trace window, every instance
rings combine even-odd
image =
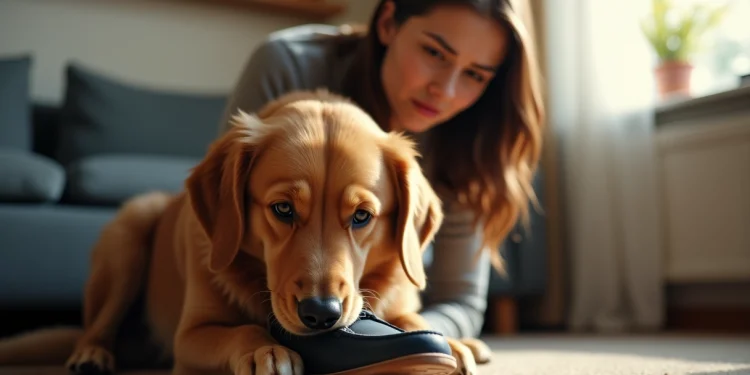
[[[750,74],[750,25],[750,0],[731,0],[728,1],[730,8],[720,25],[703,39],[702,49],[695,54],[693,75],[691,79],[692,90],[695,96],[702,96],[739,87],[741,75]],[[676,4],[683,3],[690,5],[694,3],[720,4],[727,0],[676,0]]]

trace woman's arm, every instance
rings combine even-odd
[[[477,257],[481,244],[481,228],[472,227],[473,214],[470,210],[455,203],[446,202],[444,223],[436,235],[433,246],[432,262],[427,271],[427,287],[424,293],[424,307],[420,313],[430,324],[433,329],[454,338],[477,337],[481,331],[487,306],[487,295],[490,272],[489,253],[485,251]]]
[[[276,40],[268,40],[255,49],[247,62],[233,91],[229,97],[219,127],[219,134],[224,133],[228,128],[231,117],[241,110],[247,113],[252,113],[257,111],[267,103],[291,90],[302,86],[296,72],[298,68],[295,64],[295,59],[283,42]]]

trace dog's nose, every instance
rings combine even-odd
[[[306,327],[313,329],[326,329],[332,327],[340,319],[342,307],[341,302],[338,298],[332,297],[321,298],[319,297],[309,297],[298,302],[298,316]]]

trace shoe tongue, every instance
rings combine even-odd
[[[357,334],[379,336],[396,334],[404,332],[379,319],[373,314],[367,311],[362,311],[358,320],[347,328]]]

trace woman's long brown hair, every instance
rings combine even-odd
[[[459,202],[472,208],[476,215],[475,226],[481,223],[483,232],[483,247],[490,252],[493,265],[500,271],[504,267],[498,248],[520,217],[524,224],[528,223],[530,203],[537,203],[532,181],[540,158],[543,137],[544,111],[534,40],[520,16],[507,0],[383,0],[376,9],[353,66],[348,75],[346,93],[385,128],[390,122],[391,113],[384,94],[381,81],[381,68],[386,49],[379,41],[376,26],[378,17],[386,1],[393,1],[395,5],[395,21],[399,26],[410,17],[426,14],[435,6],[448,4],[470,6],[482,15],[491,17],[508,30],[510,36],[508,54],[481,98],[472,106],[448,121],[426,132],[426,149],[422,151],[426,173],[436,189],[450,192]]]

